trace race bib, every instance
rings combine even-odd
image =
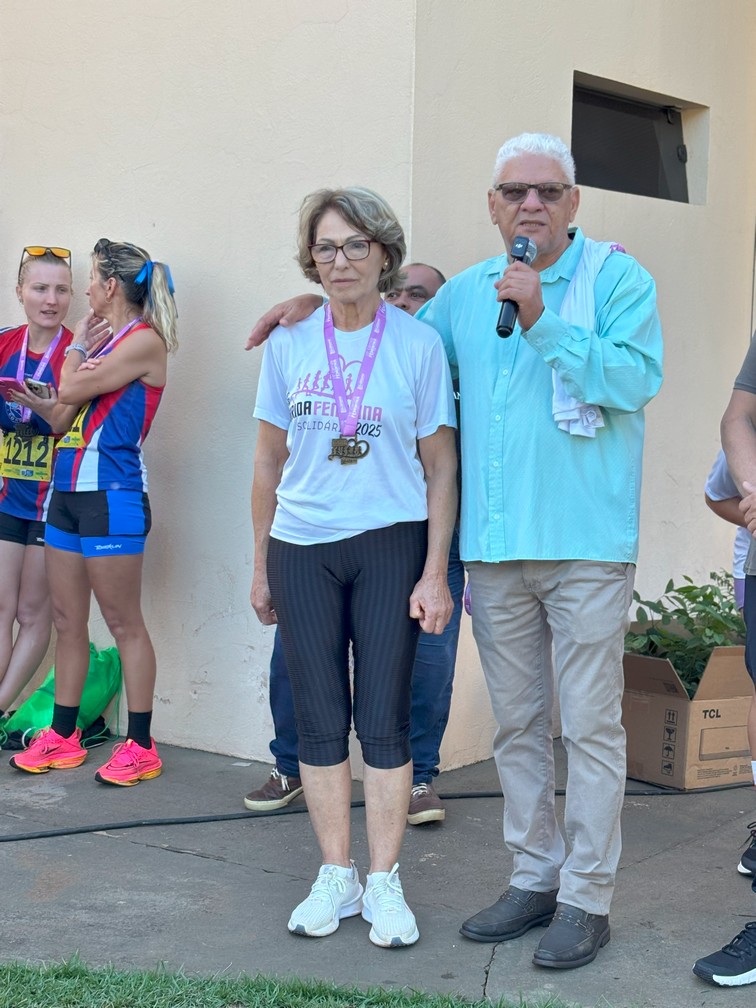
[[[73,422],[69,430],[60,438],[59,445],[60,448],[80,448],[85,447],[85,441],[83,435],[83,424],[85,415],[91,403],[86,403],[80,410]]]
[[[52,468],[55,438],[49,435],[22,436],[14,432],[4,432],[0,466],[0,476],[7,478],[50,482],[52,476]]]

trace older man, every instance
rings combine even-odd
[[[420,633],[412,678],[411,733],[410,738],[413,768],[413,782],[409,797],[408,823],[417,826],[444,821],[446,812],[443,800],[435,790],[434,781],[439,772],[440,746],[449,716],[460,624],[464,586],[464,569],[459,557],[458,532],[453,534],[448,567],[448,582],[454,605],[452,618],[441,635]],[[269,698],[275,734],[269,748],[275,759],[275,765],[265,783],[245,796],[244,805],[252,811],[268,811],[283,807],[303,792],[298,763],[298,735],[295,721],[292,692],[279,633],[276,632],[269,673]],[[402,278],[385,295],[385,300],[413,315],[433,296],[446,280],[439,270],[422,263],[412,263],[404,268]]]
[[[561,139],[543,134],[523,134],[505,143],[498,153],[487,207],[508,251],[448,280],[418,316],[440,332],[460,382],[462,457],[461,554],[469,573],[474,631],[498,726],[493,748],[505,800],[503,837],[515,860],[511,879],[501,898],[463,923],[461,933],[475,941],[496,942],[517,938],[533,927],[549,925],[533,956],[536,966],[567,969],[588,964],[609,940],[609,910],[620,852],[620,817],[625,783],[625,738],[621,720],[623,638],[632,591],[637,548],[645,405],[660,388],[662,345],[653,278],[617,245],[593,242],[571,227],[580,204],[572,155]],[[551,719],[554,690],[559,696],[568,769],[563,835],[555,811]],[[257,343],[271,324],[303,308],[289,301],[261,318],[248,343]],[[497,336],[499,300],[517,305],[517,323],[509,339]],[[508,259],[516,238],[530,239],[537,248],[531,265]]]
[[[460,378],[463,488],[461,553],[469,572],[474,632],[498,725],[494,753],[505,799],[504,837],[515,859],[510,884],[498,901],[464,922],[460,932],[473,940],[494,942],[515,938],[534,926],[549,925],[533,957],[536,965],[567,969],[590,963],[609,938],[608,914],[620,851],[620,820],[625,778],[625,741],[621,718],[623,640],[636,562],[645,406],[661,385],[661,338],[653,278],[617,246],[592,242],[570,226],[580,205],[572,155],[558,137],[525,133],[504,144],[497,156],[487,207],[509,253],[517,237],[533,240],[538,251],[531,265],[502,256],[473,266],[447,283],[420,316],[440,331]],[[551,714],[554,688],[559,696],[568,774],[563,836],[555,815]],[[498,338],[494,288],[518,307],[517,325],[510,339]],[[553,675],[548,637],[553,637]]]

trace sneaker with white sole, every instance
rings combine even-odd
[[[714,985],[731,987],[756,983],[756,921],[746,923],[746,927],[719,951],[699,960],[694,964],[693,971],[700,978]]]
[[[245,807],[253,811],[272,811],[283,807],[304,792],[300,777],[287,776],[274,767],[263,786],[246,795],[244,802]]]
[[[322,866],[307,898],[298,905],[292,913],[287,926],[290,932],[311,937],[321,937],[331,934],[338,928],[341,919],[359,914],[362,909],[363,888],[353,861],[350,868],[329,864]]]
[[[748,842],[748,847],[744,852],[738,864],[737,869],[740,874],[752,877],[756,877],[756,821],[747,824],[750,832],[750,837]]]
[[[376,872],[368,875],[363,902],[362,917],[372,925],[369,937],[373,944],[387,948],[402,947],[414,944],[419,938],[419,933],[414,915],[406,903],[398,873],[399,865],[395,864],[390,872]]]
[[[410,825],[420,825],[431,822],[442,822],[445,818],[445,808],[442,800],[435,790],[431,782],[423,782],[412,786],[407,819]]]

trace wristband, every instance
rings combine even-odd
[[[72,343],[65,349],[64,354],[64,358],[67,358],[69,354],[72,350],[76,350],[82,354],[85,358],[87,356],[88,352],[87,348],[81,344],[77,343]]]

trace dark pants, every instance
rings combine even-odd
[[[378,769],[398,768],[409,761],[410,683],[420,625],[408,615],[408,599],[424,567],[427,548],[427,522],[398,523],[334,542],[302,546],[271,539],[268,551],[268,577],[272,602],[277,615],[292,689],[301,761],[314,766],[336,766],[348,758],[348,737],[353,720],[365,764]],[[349,671],[350,644],[354,661],[352,686]]]
[[[756,687],[756,575],[746,575],[745,582],[745,593],[743,615],[746,627],[745,665]]]
[[[430,782],[438,773],[439,749],[449,716],[464,591],[464,568],[459,558],[458,532],[454,530],[449,559],[448,582],[454,605],[453,615],[441,636],[420,632],[412,675],[411,696],[410,741],[413,769],[413,784]],[[298,741],[292,693],[280,633],[277,628],[270,665],[269,695],[275,735],[269,746],[279,772],[287,776],[299,776]]]

